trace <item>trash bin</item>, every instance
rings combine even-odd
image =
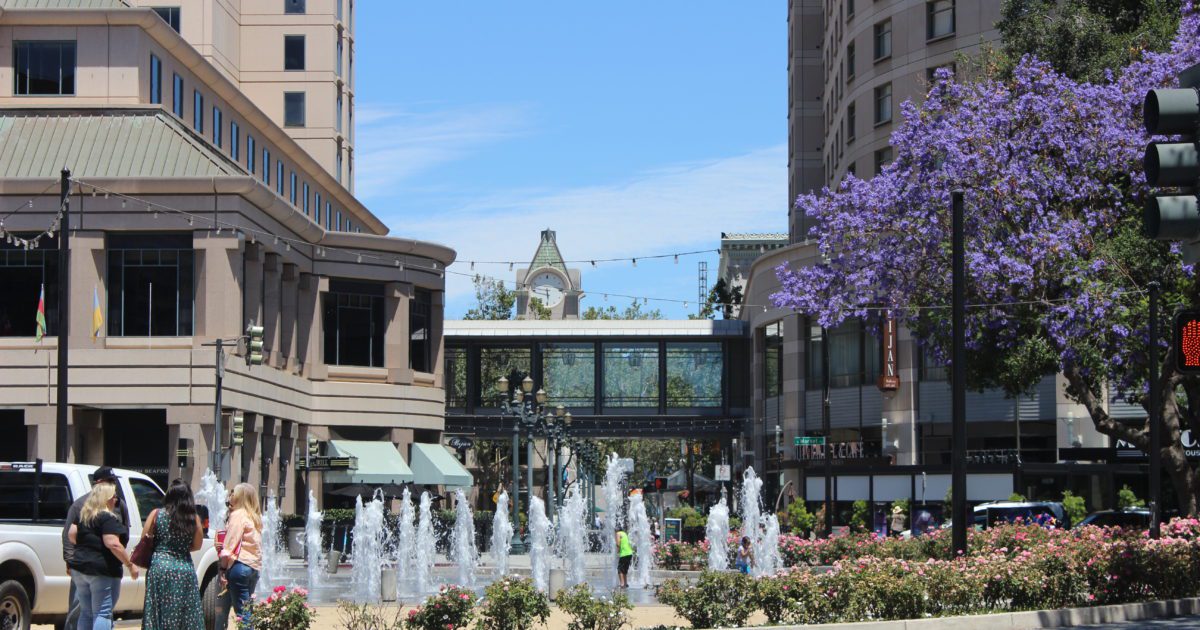
[[[396,601],[397,587],[397,572],[395,568],[384,567],[381,572],[380,586],[381,590],[381,600],[384,602],[392,602]]]
[[[328,555],[327,573],[331,574],[335,574],[337,573],[341,555],[341,552],[335,550],[331,550]]]

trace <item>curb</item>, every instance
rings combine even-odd
[[[965,627],[974,630],[1034,630],[1044,628],[1059,628],[1168,618],[1200,614],[1200,597],[1091,607],[932,618],[885,621],[873,621],[815,625],[795,625],[761,626],[756,629],[769,628],[773,630],[802,630],[808,628],[816,628],[832,630],[960,630]]]

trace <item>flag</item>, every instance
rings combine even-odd
[[[92,333],[94,338],[98,336],[103,326],[103,315],[98,296],[98,288],[94,285],[92,321]]]
[[[37,342],[41,341],[46,332],[45,306],[45,298],[44,283],[41,287],[36,316],[36,329],[35,336]]]

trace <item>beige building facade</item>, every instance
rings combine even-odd
[[[295,475],[296,461],[308,451],[309,439],[390,442],[404,458],[411,443],[439,443],[444,425],[442,335],[445,271],[456,255],[449,247],[386,234],[389,229],[356,199],[331,168],[335,133],[285,125],[281,96],[295,86],[334,102],[333,33],[352,29],[353,4],[308,0],[305,14],[285,13],[279,2],[183,1],[180,33],[157,11],[103,0],[0,1],[0,297],[0,431],[7,437],[0,459],[55,458],[57,343],[70,345],[69,460],[145,470],[160,480],[181,477],[198,485],[214,448],[223,448],[226,480],[249,482],[282,498],[282,510],[295,512],[299,484],[307,479],[320,497],[320,475]],[[264,65],[283,43],[266,41],[299,25],[307,30],[313,76],[283,83]],[[222,402],[223,436],[215,435],[216,339],[226,340]],[[248,366],[243,337],[250,324],[264,327],[263,364]],[[69,335],[58,336],[59,282],[70,277]],[[69,222],[58,226],[60,172],[70,169]],[[70,234],[70,262],[64,270],[57,265],[59,227]],[[37,341],[35,315],[43,290],[48,331]],[[240,440],[230,429],[241,418]]]

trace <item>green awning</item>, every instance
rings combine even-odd
[[[469,487],[473,485],[473,479],[471,475],[449,451],[439,444],[412,443],[411,459],[414,481],[417,485],[440,485],[448,487]]]
[[[412,482],[414,478],[413,470],[406,464],[403,457],[391,442],[339,440],[331,440],[329,444],[330,455],[345,457],[357,457],[359,467],[353,471],[330,471],[325,474],[324,481],[328,483],[397,484]]]

